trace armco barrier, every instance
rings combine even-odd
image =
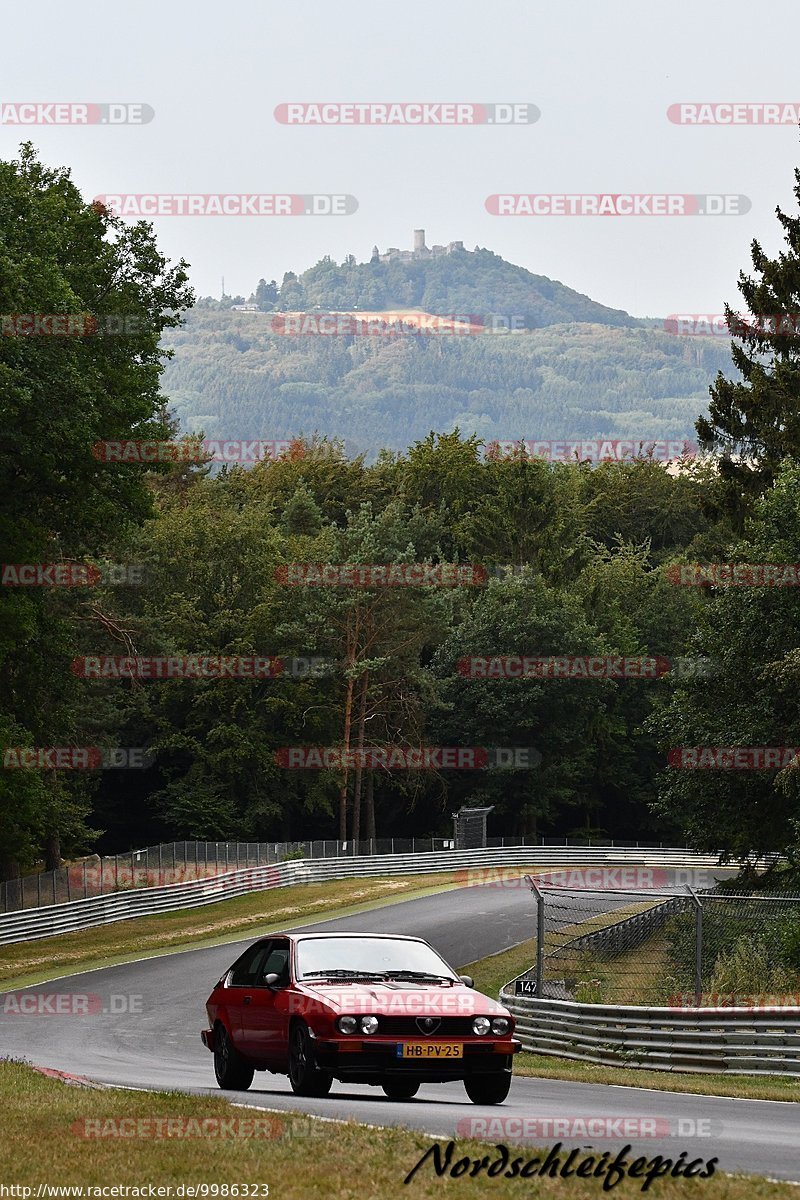
[[[753,1008],[701,1009],[590,1004],[513,995],[506,984],[499,997],[515,1016],[518,1034],[526,1051],[605,1065],[644,1067],[651,1069],[693,1072],[737,1072],[747,1074],[800,1075],[800,1009],[779,1012]]]
[[[570,865],[621,865],[675,868],[704,868],[717,866],[717,855],[697,854],[685,849],[653,848],[522,846],[516,847],[328,859],[292,860],[162,887],[133,889],[46,907],[12,912],[0,916],[0,945],[36,939],[147,915],[206,905],[247,893],[296,884],[348,878],[362,878],[398,874],[416,874],[535,865],[543,868]]]

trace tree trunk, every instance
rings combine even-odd
[[[353,692],[353,678],[348,678],[346,691],[344,721],[343,748],[344,759],[343,778],[340,786],[339,805],[339,841],[345,841],[347,836],[347,808],[348,774],[347,756],[349,752],[350,733],[352,712]]]
[[[60,835],[56,832],[47,835],[43,845],[44,859],[44,868],[46,871],[57,870],[61,867],[61,856]]]
[[[343,743],[344,765],[339,797],[339,840],[343,842],[347,837],[347,800],[349,777],[348,757],[349,753],[354,687],[353,675],[349,675],[347,681],[344,718]],[[355,666],[361,615],[356,612],[355,621],[349,620],[347,627],[347,640],[345,660],[348,667]]]
[[[0,858],[0,878],[4,881],[10,881],[20,878],[20,866],[18,860],[13,857],[4,857]]]
[[[365,798],[366,816],[366,837],[371,840],[376,840],[376,829],[374,799],[374,777],[372,769],[366,772],[366,794]]]
[[[358,754],[356,762],[354,781],[352,832],[354,847],[353,851],[356,855],[358,851],[358,844],[361,834],[361,793],[363,772],[361,762],[365,736],[365,720],[368,689],[369,672],[364,672],[361,683],[357,724],[357,748]]]

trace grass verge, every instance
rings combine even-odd
[[[500,1200],[532,1193],[554,1200],[595,1200],[602,1193],[600,1180],[579,1178],[526,1180],[501,1178],[437,1176],[429,1160],[405,1187],[402,1181],[433,1143],[427,1135],[396,1128],[363,1128],[354,1123],[318,1121],[295,1114],[246,1110],[221,1098],[110,1089],[94,1090],[67,1086],[18,1063],[0,1062],[0,1103],[4,1116],[4,1135],[0,1142],[0,1182],[30,1188],[34,1197],[39,1184],[91,1187],[128,1186],[145,1190],[128,1194],[147,1195],[147,1188],[195,1184],[240,1186],[226,1195],[245,1196],[243,1185],[269,1185],[269,1195],[284,1200],[381,1200],[399,1193],[413,1200],[430,1200],[445,1193],[467,1198],[490,1195]],[[788,1186],[750,1177],[716,1175],[709,1179],[657,1179],[647,1194],[663,1200],[682,1200],[695,1196],[708,1200],[769,1200],[794,1194]],[[497,1159],[496,1144],[458,1137],[453,1158]],[[625,1180],[612,1190],[620,1200],[641,1196],[643,1179]],[[180,1121],[183,1135],[164,1136],[169,1118]],[[545,1153],[526,1147],[518,1152],[525,1161]],[[187,1120],[193,1119],[201,1135],[189,1137]],[[375,1122],[380,1123],[380,1104],[376,1103]],[[248,1194],[264,1197],[264,1189]]]
[[[130,960],[185,946],[197,947],[228,942],[238,934],[247,939],[290,924],[348,915],[366,908],[440,891],[453,884],[453,873],[329,881],[264,890],[206,906],[128,920],[81,931],[0,947],[0,989],[8,990],[63,975]]]

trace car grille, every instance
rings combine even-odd
[[[424,1038],[447,1037],[474,1037],[472,1027],[473,1017],[431,1017],[433,1023],[429,1029],[425,1023],[427,1018],[385,1016],[378,1015],[378,1028],[375,1036],[390,1036]]]

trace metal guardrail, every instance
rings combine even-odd
[[[452,839],[437,837],[362,839],[358,843],[330,839],[277,842],[183,841],[159,844],[104,857],[94,856],[48,871],[42,871],[0,882],[0,913],[53,905],[94,897],[136,887],[157,887],[225,874],[231,871],[274,864],[285,860],[351,857],[445,851],[455,848]],[[525,846],[586,846],[585,838],[493,837],[484,844],[490,848],[511,848]],[[614,840],[593,839],[591,844],[598,847],[615,846]],[[616,842],[617,847],[639,849],[639,842]]]
[[[717,855],[697,854],[682,848],[628,848],[624,847],[522,846],[461,851],[449,850],[431,853],[292,860],[159,887],[137,888],[55,905],[7,913],[0,916],[0,945],[37,939],[124,920],[210,904],[252,892],[299,883],[315,883],[333,879],[362,878],[396,874],[418,874],[459,871],[494,870],[500,867],[541,866],[616,864],[686,868],[715,867]]]
[[[586,1004],[570,1001],[512,995],[507,984],[501,991],[501,1000],[515,1016],[518,1034],[526,1051],[604,1065],[644,1067],[651,1069],[694,1072],[727,1072],[800,1076],[800,1009],[776,1011],[748,1008],[705,1009]]]

